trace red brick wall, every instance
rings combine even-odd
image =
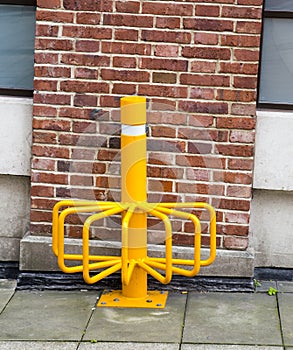
[[[31,232],[36,235],[49,235],[51,231],[51,209],[56,201],[69,197],[105,200],[119,198],[119,100],[121,96],[135,94],[144,95],[148,98],[149,148],[148,173],[149,200],[185,201],[202,200],[210,202],[217,209],[218,229],[218,248],[246,250],[248,243],[248,229],[252,180],[256,91],[261,27],[261,12],[262,0],[194,0],[178,1],[58,0],[38,0],[35,61],[35,80],[32,163]],[[190,245],[192,228],[189,223],[174,221],[174,243]],[[100,223],[105,228],[92,236],[105,240],[108,234],[120,238],[116,219]],[[80,236],[80,219],[71,218],[67,233],[71,238]],[[150,222],[150,240],[157,241],[154,233],[161,228],[153,218]]]

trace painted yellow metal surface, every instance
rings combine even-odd
[[[134,134],[121,134],[121,203],[97,201],[82,201],[64,200],[57,203],[53,210],[52,235],[52,250],[57,257],[60,269],[66,273],[82,272],[86,283],[93,284],[117,271],[121,271],[122,290],[106,292],[100,298],[98,306],[119,307],[134,307],[161,308],[165,306],[167,298],[167,292],[153,291],[147,291],[147,275],[149,274],[163,284],[169,284],[173,274],[178,274],[188,277],[192,277],[198,274],[201,267],[210,265],[216,259],[216,214],[214,208],[208,204],[199,202],[175,203],[148,203],[146,186],[147,182],[146,165],[146,133],[138,134],[136,128]],[[121,256],[103,256],[90,254],[90,234],[92,224],[99,220],[117,214],[122,214],[122,231]],[[170,217],[192,221],[194,229],[194,246],[192,259],[183,259],[173,258],[172,249],[172,226]],[[82,252],[79,254],[65,253],[65,225],[68,215],[77,215],[81,213],[89,215],[83,225],[82,240]],[[146,120],[146,105],[145,98],[136,96],[121,98],[121,123],[131,126],[143,126]],[[165,258],[148,257],[147,246],[147,216],[156,217],[163,222],[165,229]],[[209,214],[210,253],[207,259],[201,261],[201,224],[197,216],[183,209],[197,209],[206,210]]]

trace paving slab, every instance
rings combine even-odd
[[[18,342],[12,341],[0,341],[0,349],[3,350],[76,350],[78,346],[78,343],[62,342],[27,342],[21,341],[23,342],[16,341]]]
[[[154,343],[136,343],[128,342],[124,343],[118,342],[98,342],[96,343],[81,343],[81,344],[78,350],[133,350],[179,350],[180,345],[178,344]]]
[[[97,308],[94,313],[91,319],[85,335],[83,339],[88,340],[96,339],[98,341],[138,342],[171,343],[180,343],[182,334],[182,329],[184,318],[186,299],[186,295],[178,294],[169,294],[166,307],[162,309],[130,308]]]
[[[279,292],[293,293],[293,282],[285,281],[281,281],[283,282],[278,282],[277,284],[277,288]]]
[[[267,346],[259,346],[239,345],[223,345],[203,344],[182,344],[181,350],[283,350],[283,347]]]
[[[272,345],[276,346],[282,344],[278,314],[276,297],[261,293],[207,293],[203,294],[197,293],[190,293],[188,297],[186,317],[183,339],[183,343],[200,343],[223,344]]]
[[[3,312],[0,316],[0,340],[64,340],[62,341],[80,340],[91,314],[96,301],[96,292],[84,292],[28,291],[17,291]]]
[[[257,285],[256,288],[256,292],[263,292],[267,293],[270,288],[271,287],[277,289],[277,282],[275,281],[259,280]]]
[[[0,315],[1,313],[7,304],[10,299],[13,295],[15,291],[16,285],[16,281],[9,280],[3,279],[4,280],[0,280]]]
[[[291,293],[278,293],[278,297],[280,314],[281,319],[284,342],[286,346],[290,346],[293,347],[293,294]]]

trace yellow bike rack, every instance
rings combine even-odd
[[[122,291],[103,292],[97,306],[121,307],[165,308],[168,292],[152,291],[147,290],[147,275],[149,274],[163,284],[167,284],[171,281],[173,273],[189,277],[197,275],[201,266],[209,266],[216,258],[216,216],[214,208],[206,203],[199,202],[177,203],[147,203],[146,174],[146,97],[131,96],[121,98],[121,203],[102,201],[88,201],[62,200],[55,205],[53,210],[52,245],[53,252],[57,256],[59,268],[66,273],[73,273],[82,272],[85,283],[92,284],[116,272],[121,269]],[[112,256],[90,255],[90,231],[92,223],[115,214],[122,214],[122,237],[121,256]],[[194,226],[194,244],[193,259],[178,259],[172,257],[172,226],[169,216],[191,221]],[[80,213],[89,214],[83,226],[82,241],[82,254],[66,254],[64,244],[64,229],[66,217],[70,215]],[[165,258],[149,257],[147,251],[147,215],[158,218],[163,221],[165,228]],[[201,224],[196,215],[180,210],[185,209],[203,209],[209,212],[210,253],[207,259],[201,261]],[[78,261],[79,265],[67,266],[66,261]]]

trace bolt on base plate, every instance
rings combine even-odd
[[[122,307],[129,308],[156,308],[156,309],[165,307],[168,295],[168,291],[148,291],[146,297],[142,298],[132,298],[126,297],[122,295],[122,291],[104,291],[101,296],[97,304],[98,307],[119,307],[124,308]]]

